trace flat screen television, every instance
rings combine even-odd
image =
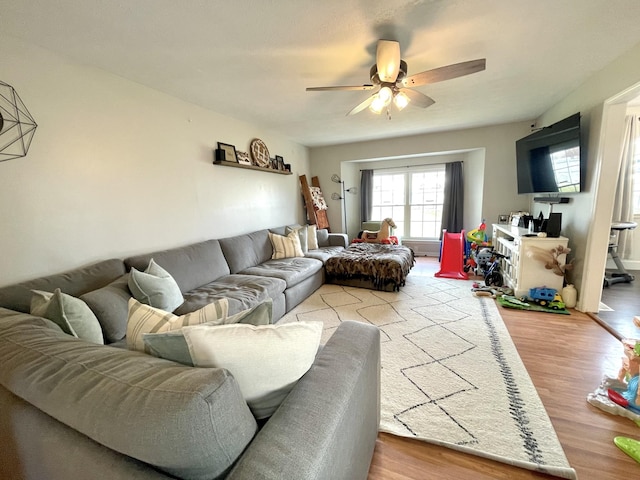
[[[575,193],[584,190],[585,168],[584,150],[581,146],[580,133],[580,112],[551,125],[543,128],[521,139],[516,142],[517,176],[518,194],[545,193]]]

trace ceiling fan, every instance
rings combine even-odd
[[[407,76],[407,63],[400,58],[400,47],[398,41],[388,40],[379,40],[377,43],[376,62],[370,69],[370,77],[372,84],[366,84],[358,86],[343,86],[311,87],[305,88],[308,91],[371,90],[378,89],[372,95],[349,111],[346,115],[354,115],[368,108],[375,113],[380,114],[386,109],[389,119],[390,115],[388,108],[392,102],[400,110],[411,104],[418,107],[425,108],[435,103],[433,99],[416,90],[410,88],[434,83],[467,75],[485,70],[486,66],[486,58],[463,62],[433,69]]]

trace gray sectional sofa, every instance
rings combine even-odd
[[[301,378],[274,414],[265,422],[256,422],[242,397],[235,379],[224,369],[190,367],[122,348],[125,341],[128,299],[127,272],[132,268],[144,270],[152,258],[173,276],[186,300],[174,313],[178,315],[193,311],[219,298],[228,298],[230,315],[272,299],[274,323],[324,283],[323,261],[346,246],[346,236],[319,232],[319,249],[309,251],[306,256],[272,260],[268,229],[127,258],[107,260],[71,271],[0,288],[0,478],[25,479],[159,479],[163,478],[224,479],[352,479],[366,478],[375,443],[379,421],[380,341],[377,327],[344,321],[320,351],[310,370]],[[100,321],[106,345],[98,345],[67,335],[55,323],[29,314],[31,290],[52,291],[56,289],[85,301]],[[270,231],[284,235],[284,227]]]

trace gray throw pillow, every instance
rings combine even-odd
[[[327,229],[318,229],[317,232],[317,236],[318,246],[320,247],[329,246],[329,233]]]
[[[169,360],[190,366],[194,366],[191,357],[187,343],[181,330],[177,330],[160,333],[149,333],[143,334],[143,341],[145,346],[145,350],[157,357]]]
[[[58,325],[65,333],[87,341],[99,344],[104,344],[104,339],[100,325],[96,317],[88,306],[82,300],[63,293],[57,288],[53,293],[34,290],[31,302],[30,313],[47,319]]]
[[[165,311],[172,312],[185,301],[178,285],[172,276],[168,272],[158,265],[157,265],[152,258],[145,272],[141,272],[134,268],[131,268],[128,283],[129,288],[134,298],[140,302]]]
[[[128,283],[129,275],[127,274],[102,288],[92,291],[80,296],[80,299],[86,303],[96,316],[102,328],[106,343],[113,343],[122,340],[126,335],[128,316],[128,302],[132,295],[128,287]]]

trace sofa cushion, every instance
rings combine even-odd
[[[134,350],[145,351],[143,337],[144,333],[157,333],[179,329],[185,326],[194,325],[205,323],[216,324],[221,324],[228,315],[228,302],[224,298],[213,302],[198,310],[181,316],[176,316],[169,312],[141,303],[132,297],[129,301],[129,310],[126,339],[128,347]]]
[[[286,237],[269,232],[269,238],[271,242],[273,250],[271,258],[274,259],[279,259],[295,257],[303,257],[304,255],[300,245],[300,240],[296,231],[291,231]]]
[[[182,329],[194,365],[200,367],[215,367],[227,369],[237,380],[244,397],[252,412],[259,419],[266,418],[275,411],[299,379],[312,365],[319,346],[323,322],[297,322],[280,325],[257,326],[238,324],[213,327],[202,325]]]
[[[273,251],[271,243],[268,236],[269,231],[265,229],[242,235],[220,239],[219,242],[232,274],[235,274],[249,267],[260,264],[271,258]]]
[[[243,398],[235,379],[225,369],[206,369],[186,367],[138,352],[91,344],[33,323],[27,314],[2,319],[0,323],[0,384],[47,414],[106,447],[146,463],[174,477],[201,480],[222,477],[242,453],[257,431],[257,425]]]
[[[151,259],[148,266],[144,272],[132,268],[129,275],[128,286],[133,296],[139,301],[157,308],[171,312],[173,311],[184,302],[179,286],[170,274]]]
[[[305,257],[319,260],[324,263],[330,258],[344,250],[344,247],[340,246],[331,246],[329,247],[321,247],[317,249],[313,250],[309,250],[305,255]]]
[[[141,271],[145,269],[152,258],[167,271],[168,271],[175,280],[183,293],[204,285],[230,273],[229,268],[221,249],[219,241],[214,239],[171,249],[130,257],[124,260],[129,270],[133,267]]]
[[[32,290],[38,290],[52,292],[59,287],[63,293],[78,297],[87,292],[103,287],[126,273],[125,266],[121,259],[112,259],[103,261],[84,267],[58,274],[48,276],[6,287],[0,289],[0,307],[3,307],[25,313],[29,313],[32,294]]]
[[[99,289],[84,294],[79,298],[84,301],[94,313],[100,323],[104,337],[106,343],[114,343],[124,338],[126,334],[128,314],[128,302],[132,295],[128,287],[128,281],[129,275],[125,274],[113,282]]]
[[[287,289],[312,276],[317,272],[322,269],[322,262],[312,258],[296,257],[288,258],[274,260],[269,260],[259,265],[243,270],[241,274],[267,277],[280,278],[286,282]]]
[[[217,299],[226,298],[229,304],[229,314],[234,314],[257,305],[270,298],[275,300],[278,296],[282,295],[287,286],[284,280],[277,278],[272,278],[250,275],[229,275],[218,280],[186,293],[185,294],[185,302],[173,313],[180,315],[196,310]]]
[[[31,314],[45,318],[55,323],[67,334],[98,344],[104,344],[104,339],[100,325],[96,317],[89,307],[81,300],[66,294],[62,293],[60,289],[56,289],[53,293],[34,290],[31,305]]]
[[[143,334],[143,339],[145,346],[145,350],[155,356],[187,365],[193,366],[193,364],[186,341],[181,329],[160,333],[149,333]],[[253,325],[255,326],[272,324],[272,301],[270,299],[265,302],[257,306],[228,317],[224,319],[224,324],[232,324],[236,323]]]

